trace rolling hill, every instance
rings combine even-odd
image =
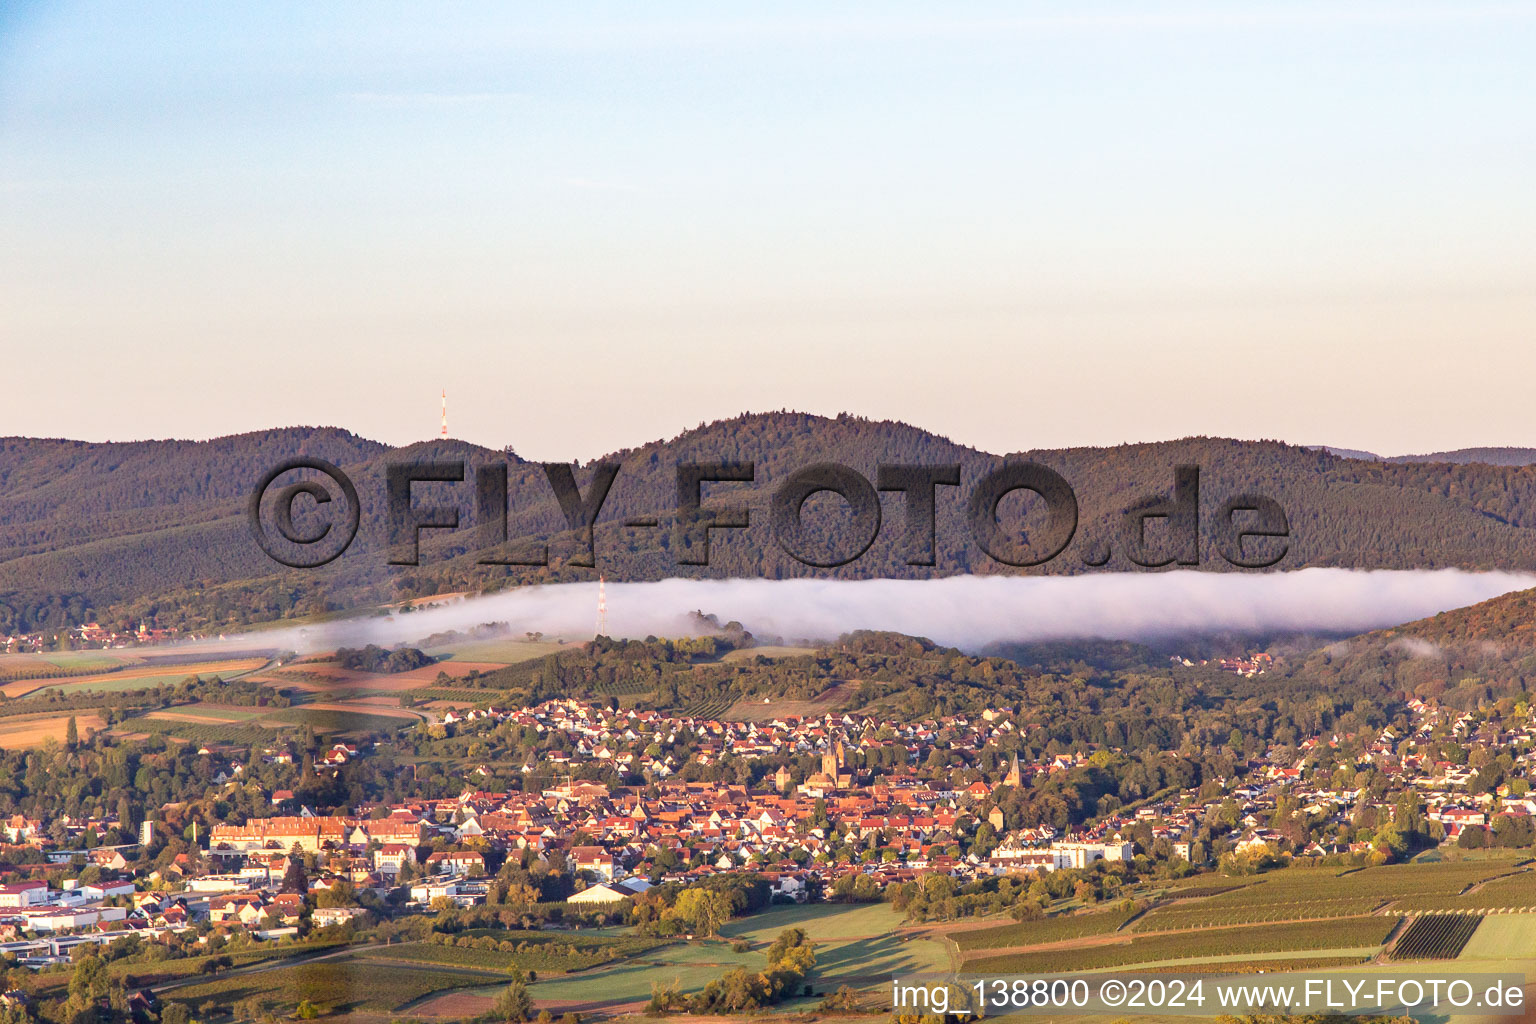
[[[622,466],[596,526],[598,567],[611,578],[654,579],[671,575],[908,577],[974,572],[1079,573],[1102,544],[1114,551],[1107,569],[1135,569],[1118,549],[1121,514],[1143,499],[1170,494],[1177,464],[1201,466],[1202,569],[1229,570],[1209,543],[1209,523],[1227,496],[1255,491],[1276,499],[1287,512],[1292,536],[1279,567],[1536,569],[1536,467],[1468,462],[1362,461],[1280,442],[1200,438],[1112,447],[984,453],[903,423],[782,412],[739,416],[607,457]],[[307,614],[447,590],[594,577],[595,570],[569,564],[577,549],[541,468],[512,454],[450,440],[394,449],[335,428],[291,427],[200,442],[154,441],[114,444],[19,438],[0,439],[0,628],[79,620],[87,612],[124,621],[155,615],[165,624],[203,626]],[[838,569],[812,569],[794,560],[776,544],[768,515],[773,488],[793,472],[818,461],[848,464],[873,481],[877,463],[959,463],[963,486],[938,489],[936,566],[909,566],[901,496],[885,496],[883,528],[865,555]],[[289,570],[275,564],[253,543],[244,512],[249,493],[267,467],[292,456],[320,457],[343,467],[356,484],[363,508],[359,538],[339,560],[319,570]],[[384,471],[388,462],[459,459],[471,467],[504,466],[509,486],[508,537],[550,544],[548,567],[478,566],[473,483],[416,485],[416,506],[457,503],[464,529],[425,534],[420,567],[386,565]],[[1079,505],[1080,525],[1070,548],[1044,566],[1020,571],[993,561],[977,546],[967,525],[966,502],[976,482],[1005,458],[1043,462],[1071,482]],[[670,529],[678,462],[753,461],[757,483],[708,485],[705,504],[745,504],[753,512],[750,529],[715,531],[708,567],[679,566]],[[825,494],[806,504],[808,537],[830,548],[846,536],[846,509]],[[1010,499],[1002,508],[1010,529],[1023,538],[1041,527],[1044,515]],[[637,517],[659,517],[656,528],[622,525]],[[585,488],[591,467],[575,473]]]

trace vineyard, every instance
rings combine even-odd
[[[1228,883],[1210,882],[1197,875],[1192,881],[1199,883],[1180,886],[1169,890],[1161,897],[1167,900],[1178,900],[1204,898],[1226,894],[1246,887],[1251,882],[1236,881]]]
[[[63,667],[45,662],[29,661],[20,663],[10,664],[0,669],[0,684],[30,680],[49,679],[66,679],[84,676],[95,676],[120,671],[130,665],[126,662],[116,663],[109,661],[94,665],[82,665],[78,667]]]
[[[1051,943],[1115,931],[1134,915],[1135,911],[1117,911],[1059,916],[998,927],[953,932],[950,937],[961,950],[982,950]]]
[[[388,958],[462,968],[535,971],[542,975],[558,974],[582,970],[647,951],[665,943],[657,940],[600,937],[595,939],[552,941],[547,933],[476,929],[456,937],[443,935],[439,941],[409,943],[389,948]]]
[[[431,687],[423,689],[407,691],[411,697],[419,699],[464,702],[487,706],[504,701],[504,696],[495,691],[445,687]],[[388,695],[398,697],[401,691],[394,691]]]
[[[1419,896],[1403,900],[1398,909],[1423,912],[1430,911],[1525,909],[1536,908],[1536,871],[1528,869],[1490,880],[1465,893],[1447,896]]]
[[[296,727],[308,726],[321,733],[343,732],[358,733],[389,733],[415,724],[413,718],[365,713],[361,709],[354,711],[326,708],[309,708],[301,706],[278,712],[270,716],[268,720],[275,723],[290,724]]]
[[[1404,899],[1403,909],[1422,909],[1418,903],[1424,899],[1455,897],[1473,886],[1510,871],[1509,861],[1483,861],[1475,862],[1384,866],[1343,872],[1317,868],[1294,868],[1273,872],[1240,889],[1201,900],[1185,900],[1153,910],[1135,924],[1132,931],[1186,930],[1226,925],[1352,917],[1370,913],[1387,904]]]
[[[1235,974],[1309,971],[1367,963],[1372,957],[1364,955],[1340,956],[1263,958],[1240,961],[1223,961],[1196,963],[1180,962],[1152,967],[1140,967],[1136,969],[1138,974]]]
[[[654,687],[650,684],[641,680],[625,680],[605,683],[596,688],[597,693],[609,696],[638,696],[653,693]]]
[[[1138,936],[1131,941],[1069,949],[1041,950],[965,961],[965,973],[977,975],[1051,973],[1100,969],[1151,962],[1311,950],[1350,950],[1381,946],[1398,922],[1396,917],[1370,916],[1323,923],[1306,921],[1270,926],[1210,930],[1193,936],[1182,935]]]
[[[1482,916],[1469,914],[1419,916],[1398,940],[1388,956],[1389,960],[1444,960],[1457,958],[1482,921]]]
[[[200,744],[250,745],[270,742],[274,736],[272,732],[257,726],[228,723],[199,723],[148,718],[127,719],[118,726],[119,731],[133,733],[147,733],[183,739]]]
[[[288,1007],[306,999],[319,1007],[324,1014],[345,1017],[360,1011],[380,1016],[436,992],[485,982],[483,975],[456,972],[446,967],[424,965],[419,969],[393,965],[377,965],[367,959],[350,957],[342,959],[281,966],[254,976],[227,976],[175,989],[167,997],[191,1008],[211,998],[229,1003],[256,996]]]
[[[728,711],[735,702],[735,697],[719,697],[699,701],[689,706],[677,713],[682,717],[688,717],[700,719],[717,719]]]

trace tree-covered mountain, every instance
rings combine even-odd
[[[196,627],[312,613],[443,591],[571,579],[753,576],[922,577],[971,572],[1081,573],[1109,549],[1108,569],[1138,569],[1127,558],[1122,519],[1127,508],[1172,494],[1177,465],[1200,466],[1201,569],[1233,570],[1216,551],[1211,527],[1224,500],[1241,493],[1266,494],[1284,508],[1291,532],[1278,567],[1536,569],[1536,467],[1462,463],[1360,461],[1282,442],[1197,438],[1110,447],[983,453],[902,423],[782,412],[723,420],[599,460],[620,465],[596,527],[596,569],[571,564],[583,546],[567,525],[542,466],[463,442],[443,440],[396,449],[332,428],[288,428],[203,442],[157,441],[111,444],[15,438],[0,441],[0,628],[77,621],[88,612],[111,622],[158,616],[163,624]],[[773,491],[794,472],[821,461],[847,465],[874,483],[877,464],[959,464],[961,486],[937,488],[934,566],[911,565],[903,496],[884,493],[882,528],[865,554],[838,569],[809,568],[781,549],[769,518]],[[341,558],[319,570],[287,570],[267,557],[253,541],[244,511],[251,491],[268,467],[294,456],[319,457],[342,467],[356,484],[362,507],[359,537]],[[1001,564],[984,553],[970,529],[967,505],[981,477],[1007,460],[1046,464],[1071,484],[1080,522],[1071,544],[1051,562],[1024,570]],[[387,565],[385,465],[414,460],[463,460],[468,470],[464,484],[416,484],[415,506],[458,505],[461,529],[424,533],[419,567]],[[750,511],[750,527],[713,531],[708,566],[685,565],[673,528],[679,462],[753,462],[756,482],[706,484],[704,508],[744,504]],[[506,471],[508,485],[507,546],[493,551],[479,546],[474,472],[487,466]],[[849,514],[841,500],[824,493],[805,503],[806,542],[832,556],[850,543]],[[1003,501],[1000,517],[1006,536],[1037,540],[1045,525],[1045,511],[1020,495]],[[548,543],[548,566],[478,565],[481,558]],[[594,473],[591,465],[574,469],[584,494]],[[657,527],[623,525],[637,518],[657,518]]]
[[[1469,709],[1492,702],[1527,703],[1536,687],[1536,589],[1510,593],[1470,606],[1343,640],[1324,644],[1303,657],[1288,659],[1287,673],[1326,686],[1357,682],[1383,687],[1404,697],[1415,696]]]
[[[1397,456],[1384,460],[1390,462],[1436,462],[1460,464],[1477,463],[1499,466],[1524,466],[1536,464],[1536,449],[1521,447],[1477,447],[1426,454]]]
[[[1419,454],[1410,454],[1386,457],[1368,451],[1332,446],[1312,446],[1317,449],[1345,458],[1367,461],[1398,463],[1430,462],[1460,464],[1475,463],[1499,466],[1522,466],[1536,464],[1536,448],[1512,447],[1478,447]]]

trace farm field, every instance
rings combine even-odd
[[[115,962],[107,964],[107,973],[114,977],[131,976],[141,984],[155,984],[179,978],[187,978],[199,974],[204,964],[218,954],[209,954],[202,956],[192,956],[149,963]],[[260,963],[316,954],[340,946],[339,942],[307,942],[300,944],[286,945],[270,944],[264,948],[236,951],[229,954],[236,968],[251,966]]]
[[[752,721],[763,721],[786,716],[821,716],[839,708],[857,690],[853,684],[842,683],[831,687],[809,700],[801,700],[775,697],[765,704],[762,698],[740,700],[727,707],[723,713],[729,720]]]
[[[495,948],[466,947],[428,942],[415,942],[392,946],[375,954],[392,960],[436,964],[465,969],[509,971],[513,968],[536,971],[540,975],[555,975],[586,969],[624,957],[647,953],[667,943],[663,940],[652,940],[630,937],[591,936],[586,933],[568,933],[541,931],[472,930],[464,935],[472,940]]]
[[[941,943],[909,933],[896,932],[902,917],[885,904],[843,906],[776,907],[756,915],[731,922],[722,930],[723,939],[670,943],[594,969],[556,978],[542,978],[531,987],[536,1003],[565,1007],[642,1002],[650,997],[653,984],[678,984],[684,992],[695,991],[736,966],[760,971],[765,966],[764,949],[787,927],[803,927],[816,944],[817,968],[811,980],[819,991],[843,984],[870,984],[896,973],[947,970],[952,964]],[[425,1013],[449,1012],[456,1017],[485,1011],[500,988],[493,985],[431,1000],[416,1008]],[[745,938],[754,948],[744,952],[733,951],[730,941]],[[569,941],[588,942],[578,935]]]
[[[174,684],[192,675],[204,676],[213,675],[228,676],[258,668],[265,664],[265,659],[256,658],[187,663],[174,665],[144,661],[111,671],[94,670],[64,677],[25,679],[5,684],[0,692],[12,698],[28,695],[46,689],[52,689],[67,693],[88,690],[107,692],[149,688],[166,683]]]
[[[734,698],[714,698],[698,701],[682,709],[679,714],[684,717],[690,717],[711,720],[721,720],[735,703]]]
[[[785,928],[802,927],[814,942],[834,941],[888,934],[902,926],[903,916],[885,903],[872,904],[775,906],[756,914],[729,922],[720,932],[728,939],[743,938],[749,941],[771,943]]]
[[[966,974],[1007,974],[1076,971],[1157,962],[1281,952],[1370,950],[1378,949],[1399,921],[1396,917],[1372,916],[1330,921],[1306,921],[1250,927],[1218,928],[1192,935],[1141,936],[1128,940],[1062,949],[1038,950],[991,957],[967,958],[963,966]]]
[[[503,666],[498,663],[490,662],[452,661],[441,662],[404,672],[389,674],[372,673],[342,668],[331,663],[305,663],[273,671],[260,677],[264,683],[281,688],[344,696],[360,692],[395,693],[435,686],[439,675],[445,674],[456,680],[473,672],[490,672]]]
[[[1450,897],[1515,869],[1511,860],[1476,861],[1384,866],[1342,872],[1321,868],[1290,868],[1263,875],[1245,888],[1205,898],[1182,900],[1150,911],[1131,927],[1136,932],[1192,929],[1226,925],[1359,916],[1393,903],[1393,909],[1420,909],[1419,902],[1426,897]]]
[[[318,732],[391,732],[410,725],[420,720],[418,715],[375,707],[340,704],[319,705],[294,707],[275,712],[260,719],[259,724],[272,727],[310,726]]]
[[[67,695],[72,693],[93,692],[110,693],[149,689],[164,685],[174,685],[187,678],[190,673],[143,675],[129,675],[124,672],[102,677],[93,677],[89,680],[44,680],[25,694],[8,692],[7,696],[38,696],[52,692]]]
[[[66,737],[69,715],[65,712],[21,716],[14,718],[0,719],[0,749],[23,749],[39,746],[52,739],[62,743]],[[90,730],[102,730],[106,724],[99,714],[83,712],[74,715],[79,733],[83,738]]]
[[[447,663],[466,662],[494,663],[492,667],[498,667],[544,657],[572,645],[558,641],[526,641],[508,637],[500,639],[472,642],[461,645],[426,649],[426,653],[446,658]]]
[[[206,704],[195,704],[170,710],[154,711],[143,717],[153,719],[171,721],[184,721],[198,723],[224,723],[249,721],[266,713],[266,709],[229,707]]]
[[[147,716],[123,720],[113,731],[115,735],[142,737],[149,735],[158,735],[173,739],[202,744],[218,743],[247,745],[266,742],[273,738],[271,732],[249,723],[208,721],[200,723],[182,720],[170,720]]]
[[[1485,959],[1489,960],[1528,959],[1536,958],[1536,913],[1520,914],[1496,914],[1485,917],[1460,954],[1459,960]]]
[[[104,651],[70,651],[36,655],[35,657],[58,667],[71,670],[83,669],[98,670],[116,665],[132,663],[141,659],[133,655],[125,653],[120,654]]]
[[[1495,878],[1476,886],[1461,894],[1445,896],[1417,896],[1400,901],[1398,909],[1413,911],[1440,911],[1522,909],[1536,910],[1536,871],[1528,868],[1514,874]]]
[[[460,708],[482,704],[504,703],[502,695],[495,691],[460,688],[434,687],[419,691],[413,691],[413,698],[427,701],[426,707],[442,709]]]
[[[762,947],[736,954],[725,942],[703,942],[669,947],[596,970],[550,980],[542,979],[531,988],[535,1000],[592,1004],[643,1001],[649,998],[653,984],[667,985],[676,982],[684,992],[695,991],[736,966],[760,971],[766,965]],[[941,946],[932,940],[886,935],[859,939],[817,942],[817,966],[811,980],[818,991],[848,984],[855,986],[874,984],[894,974],[948,970],[950,964]]]
[[[721,659],[724,662],[750,661],[759,656],[774,659],[807,655],[815,653],[816,648],[779,645],[762,645],[754,647],[728,651]]]
[[[228,1003],[255,997],[269,1004],[283,1017],[289,1014],[305,998],[328,1013],[370,1012],[384,1014],[436,992],[484,982],[484,974],[460,972],[441,967],[414,968],[391,963],[386,970],[362,958],[347,957],[289,966],[180,987],[165,993],[166,1000],[181,1002],[194,1009],[203,1001],[212,998]]]
[[[1386,958],[1395,961],[1453,959],[1459,955],[1482,921],[1482,916],[1469,914],[1449,914],[1445,915],[1430,915],[1417,918],[1394,943]]]
[[[210,704],[183,705],[124,720],[117,729],[118,733],[151,733],[202,743],[260,743],[270,741],[273,731],[310,726],[320,733],[389,733],[420,721],[420,714],[372,704],[328,702],[280,709],[240,707]]]
[[[1003,948],[1065,941],[1086,936],[1113,932],[1133,916],[1134,912],[1114,911],[1075,915],[1060,915],[1040,920],[1015,923],[992,928],[972,929],[950,932],[949,936],[962,951]]]
[[[0,680],[24,678],[34,674],[54,673],[71,675],[96,673],[139,662],[139,658],[127,655],[118,655],[104,651],[79,651],[41,654],[12,654],[0,655]]]

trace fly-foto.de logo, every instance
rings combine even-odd
[[[977,547],[995,562],[1017,567],[1042,566],[1065,553],[1078,533],[1079,507],[1075,490],[1061,474],[1039,463],[1009,460],[982,474],[963,495],[961,465],[878,464],[874,480],[848,466],[823,461],[800,469],[772,485],[766,518],[777,546],[807,567],[832,568],[851,564],[866,554],[883,530],[881,491],[900,496],[899,540],[908,566],[935,566],[940,503],[960,500],[964,527]],[[467,474],[463,460],[393,462],[384,471],[384,519],[389,565],[418,565],[424,532],[461,530],[466,509],[473,508],[473,546],[481,565],[549,566],[548,544],[537,540],[512,540],[508,535],[510,499],[506,464],[479,465]],[[1130,562],[1146,568],[1199,565],[1202,536],[1228,565],[1253,569],[1276,565],[1289,551],[1290,524],[1279,502],[1258,493],[1241,493],[1225,498],[1213,514],[1201,515],[1199,466],[1179,465],[1169,493],[1149,496],[1121,513],[1114,548]],[[314,568],[337,559],[356,538],[364,512],[356,485],[342,469],[320,459],[300,458],[276,466],[260,479],[249,500],[248,514],[255,542],[273,559],[291,567]],[[715,484],[759,484],[753,462],[679,463],[675,469],[675,500],[668,525],[660,516],[628,517],[621,524],[637,530],[671,530],[671,548],[678,566],[708,566],[712,535],[753,528],[753,512],[741,495],[705,505],[706,488]],[[596,568],[594,528],[622,476],[619,463],[597,463],[583,489],[569,463],[544,463],[543,475],[578,549],[565,564]],[[1021,491],[1033,498],[1044,521],[1025,538],[999,520],[1004,499]],[[813,495],[838,495],[842,506],[831,526],[810,527],[804,509]],[[1076,553],[1085,567],[1105,566],[1113,555],[1109,541],[1082,543]],[[424,504],[417,500],[417,486],[448,487],[456,503]]]

